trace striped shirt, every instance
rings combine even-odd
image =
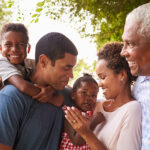
[[[142,150],[150,150],[150,76],[139,76],[137,79],[135,84],[133,88],[133,94],[134,98],[140,102],[142,106]]]

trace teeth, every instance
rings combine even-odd
[[[20,56],[14,55],[9,56],[13,58],[18,58]]]
[[[108,89],[103,89],[103,92],[106,92],[107,90]]]
[[[132,67],[130,66],[135,66],[136,64],[136,62],[132,61],[128,61],[129,66]]]

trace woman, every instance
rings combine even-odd
[[[96,107],[95,112],[101,111],[105,117],[105,121],[101,122],[96,128],[93,133],[90,129],[88,124],[89,120],[88,118],[80,114],[80,112],[75,108],[69,108],[66,112],[66,118],[73,127],[82,137],[88,144],[91,150],[140,150],[141,148],[141,108],[139,103],[132,98],[131,91],[131,84],[134,79],[131,74],[129,67],[126,61],[120,54],[123,44],[117,42],[115,43],[105,44],[98,54],[98,61],[96,67],[96,72],[99,78],[99,85],[103,90],[103,94],[105,95],[106,101],[102,101],[98,103]]]

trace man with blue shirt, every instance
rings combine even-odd
[[[138,76],[135,85],[133,89],[133,94],[136,100],[137,100],[141,103],[142,107],[142,150],[149,150],[150,148],[150,3],[149,3],[142,5],[135,9],[127,15],[124,30],[124,32],[122,36],[124,42],[124,46],[122,50],[121,55],[125,57],[128,62],[132,75],[137,76]]]
[[[12,85],[6,85],[0,92],[0,150],[57,150],[58,148],[62,126],[63,126],[63,113],[62,109],[48,103],[41,103],[22,93],[18,89]],[[52,32],[45,35],[39,40],[36,46],[35,58],[36,64],[35,71],[30,77],[31,82],[42,86],[46,86],[50,85],[56,90],[62,91],[65,100],[68,100],[67,91],[63,88],[68,84],[69,78],[73,78],[73,67],[75,66],[78,52],[76,48],[72,42],[68,38],[62,34],[56,32]]]

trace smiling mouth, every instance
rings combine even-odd
[[[128,61],[129,67],[135,67],[137,65],[135,61]]]
[[[107,91],[107,89],[103,89],[103,92],[104,96]]]
[[[20,55],[8,55],[9,58],[20,58]]]

